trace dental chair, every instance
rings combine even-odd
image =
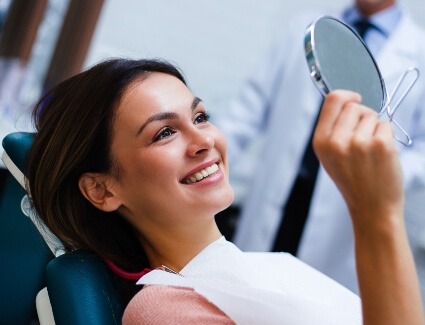
[[[114,282],[114,274],[97,256],[79,251],[65,252],[62,244],[55,235],[50,232],[48,228],[37,220],[36,212],[30,206],[28,196],[24,195],[21,204],[22,212],[31,219],[55,257],[45,267],[45,274],[46,287],[39,292],[36,299],[37,314],[41,325],[49,324],[98,325],[120,324],[125,305]],[[24,177],[26,155],[33,141],[34,133],[16,132],[5,137],[2,142],[4,150],[2,159],[8,169],[18,182],[25,188],[25,175]]]
[[[0,313],[0,325],[27,325],[37,320],[35,301],[36,295],[45,285],[45,266],[54,256],[40,236],[30,219],[23,214],[20,207],[21,199],[26,193],[12,175],[8,174],[0,200]]]

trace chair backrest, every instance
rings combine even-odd
[[[121,320],[125,306],[113,281],[114,275],[110,269],[97,257],[91,254],[80,252],[70,252],[59,256],[50,261],[46,268],[46,284],[56,324],[121,324]],[[9,134],[3,141],[4,153],[2,158],[6,166],[22,185],[24,184],[25,159],[35,134],[23,132]],[[53,252],[55,250],[50,246]]]
[[[45,268],[48,262],[54,257],[29,218],[24,215],[21,210],[21,201],[26,192],[12,176],[8,174],[0,200],[0,259],[1,263],[0,272],[0,323],[9,325],[28,324],[37,320],[35,301],[37,294],[45,285]],[[10,155],[15,157],[18,165],[25,159],[20,159],[10,151]],[[22,155],[23,150],[17,154]]]
[[[64,254],[52,260],[48,265],[46,269],[46,274],[47,288],[56,324],[72,325],[79,324],[95,325],[100,324],[110,325],[121,324],[121,320],[125,306],[114,283],[112,271],[97,257],[90,254],[76,251]]]

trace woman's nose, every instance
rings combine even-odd
[[[204,152],[208,152],[210,150],[214,147],[214,140],[213,136],[209,133],[205,131],[197,129],[190,135],[190,139],[189,143],[187,147],[187,151],[188,155],[192,156],[196,156]]]

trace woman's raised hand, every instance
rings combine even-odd
[[[380,121],[377,113],[370,109],[360,104],[361,96],[349,91],[339,90],[331,93],[325,99],[316,129],[313,142],[315,152],[326,170],[340,190],[347,204],[355,226],[372,226],[374,221],[378,221],[379,217],[397,216],[402,215],[404,199],[402,177],[398,151],[395,145],[392,128],[389,122]]]
[[[380,121],[376,112],[360,104],[361,99],[359,95],[352,92],[339,90],[331,93],[325,99],[316,129],[313,142],[315,152],[326,170],[340,190],[347,204],[353,224],[356,256],[356,266],[363,312],[363,323],[368,325],[417,324],[425,324],[418,281],[413,258],[406,233],[403,215],[404,196],[400,162],[391,125],[387,122]]]

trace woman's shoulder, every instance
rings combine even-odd
[[[192,289],[188,288],[158,285],[146,286],[135,295],[126,308],[122,321],[124,325],[141,324],[165,324],[188,323],[211,324],[235,324],[232,320],[212,303]]]

